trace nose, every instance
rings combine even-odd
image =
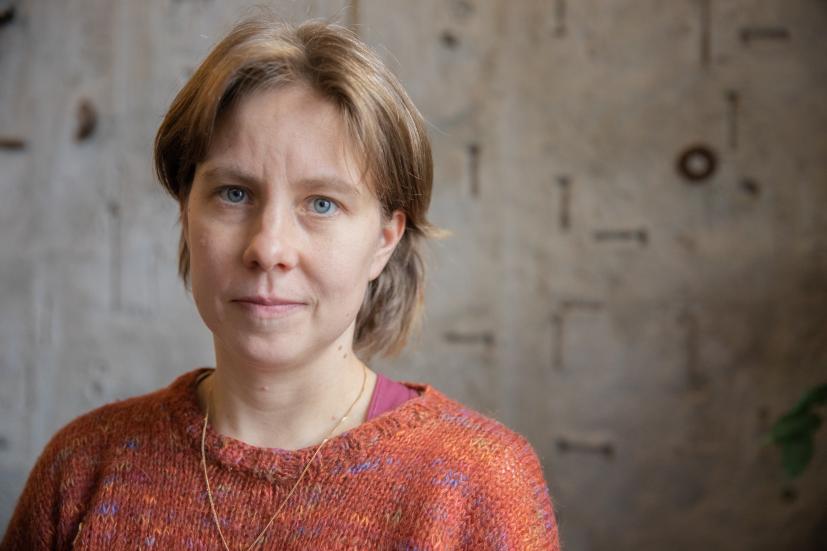
[[[243,254],[243,263],[247,268],[267,271],[280,270],[284,271],[292,269],[297,263],[299,254],[296,245],[297,231],[290,212],[279,212],[274,208],[264,210],[256,221],[253,230]]]

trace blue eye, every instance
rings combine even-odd
[[[246,197],[246,192],[244,189],[237,187],[227,187],[219,190],[219,196],[226,201],[230,203],[236,204],[240,203],[244,201]]]
[[[318,214],[330,214],[335,211],[337,207],[333,201],[329,199],[322,197],[318,197],[313,199],[312,204],[313,211]]]

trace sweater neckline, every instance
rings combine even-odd
[[[439,403],[447,398],[431,385],[404,381],[398,381],[404,385],[419,392],[419,396],[411,398],[396,408],[382,414],[328,440],[310,466],[307,474],[315,477],[323,471],[335,474],[355,462],[364,461],[375,447],[385,441],[410,429],[426,425],[436,418],[440,410]],[[210,466],[243,473],[268,480],[274,483],[291,484],[299,475],[316,450],[317,445],[295,450],[275,448],[260,448],[218,433],[213,428],[212,423],[208,423],[205,442],[205,455]],[[202,367],[181,375],[170,386],[170,409],[173,425],[181,430],[183,441],[200,455],[204,413],[199,404],[196,389],[199,381],[214,368]]]

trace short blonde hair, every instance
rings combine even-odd
[[[232,105],[256,90],[293,83],[306,84],[338,107],[354,146],[365,161],[365,180],[380,202],[385,218],[398,209],[406,214],[406,231],[380,276],[370,283],[356,320],[354,351],[366,361],[375,355],[392,356],[400,352],[420,318],[424,295],[425,265],[422,257],[424,240],[442,233],[425,219],[432,190],[433,168],[430,144],[423,119],[397,79],[365,44],[346,28],[326,22],[311,21],[295,26],[279,22],[270,17],[253,17],[238,24],[212,50],[172,102],[155,138],[155,169],[161,184],[184,208],[198,163],[204,161],[218,120]],[[189,289],[189,251],[182,228],[179,249],[179,274]]]

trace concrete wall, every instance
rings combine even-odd
[[[275,2],[284,18],[333,17],[355,26],[396,71],[432,126],[437,178],[431,217],[455,236],[434,246],[424,334],[399,360],[374,365],[397,379],[424,380],[526,434],[542,456],[567,550],[642,549],[827,549],[827,429],[818,434],[814,462],[798,482],[785,483],[775,450],[760,447],[760,434],[810,386],[827,380],[827,132],[827,2],[820,0],[353,1]],[[176,277],[176,208],[152,179],[151,143],[166,106],[202,57],[249,3],[202,0],[0,0],[0,523],[4,526],[34,460],[52,433],[75,416],[101,404],[164,386],[179,373],[212,362],[211,339]],[[718,163],[706,180],[690,181],[676,170],[678,156],[695,144],[709,148]],[[689,168],[703,169],[703,158],[694,157]]]

